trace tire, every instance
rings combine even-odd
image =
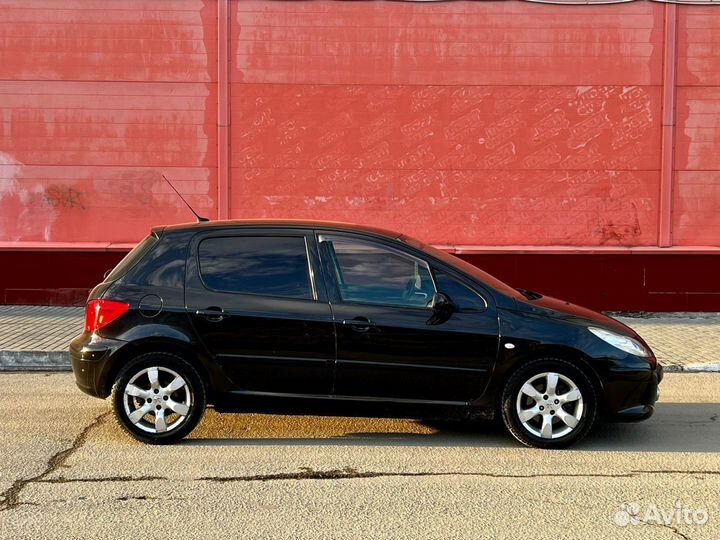
[[[206,390],[202,380],[196,369],[181,357],[167,353],[145,353],[131,360],[119,373],[112,388],[111,399],[115,418],[121,428],[134,438],[147,444],[171,444],[184,438],[196,427],[205,412],[206,404]]]
[[[514,372],[505,385],[501,399],[501,408],[502,418],[506,428],[518,441],[527,446],[547,449],[564,448],[581,440],[591,430],[596,418],[598,403],[597,394],[593,385],[586,374],[579,368],[568,361],[550,358],[544,358],[528,362]]]

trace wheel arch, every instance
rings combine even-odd
[[[494,414],[500,414],[503,390],[512,375],[524,365],[531,361],[545,359],[550,360],[554,359],[563,360],[572,364],[581,370],[587,376],[594,388],[598,404],[598,411],[605,411],[606,407],[604,392],[604,386],[598,372],[593,367],[589,359],[576,350],[569,347],[557,346],[542,346],[522,354],[514,355],[511,362],[506,364],[506,368],[496,375],[495,386],[498,390],[496,394],[492,405]]]
[[[138,356],[149,353],[166,353],[176,355],[191,364],[197,371],[205,387],[209,403],[212,395],[211,375],[205,364],[199,357],[196,350],[185,342],[173,339],[161,337],[149,337],[138,341],[129,342],[114,354],[102,382],[102,392],[104,397],[109,396],[115,380],[122,369],[129,361]]]

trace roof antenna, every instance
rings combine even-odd
[[[170,186],[173,190],[180,198],[195,216],[198,223],[204,222],[208,222],[210,220],[205,217],[201,217],[191,206],[187,201],[179,192],[168,179],[164,174],[160,174],[163,178]]]

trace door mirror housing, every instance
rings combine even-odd
[[[428,306],[434,313],[439,314],[448,314],[454,312],[454,305],[449,297],[445,294],[441,292],[435,292],[432,297],[428,305]]]
[[[427,324],[432,325],[441,324],[449,320],[452,314],[455,310],[455,306],[447,295],[440,292],[435,292],[427,306],[432,310],[432,316],[428,319]]]

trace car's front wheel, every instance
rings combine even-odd
[[[597,398],[595,389],[585,373],[572,363],[558,359],[538,359],[525,364],[512,375],[504,387],[501,403],[503,420],[507,428],[516,439],[527,446],[543,448],[563,448],[580,440],[589,432],[595,420],[597,409]]]
[[[152,444],[167,444],[175,442],[185,437],[196,427],[204,413],[206,405],[206,394],[204,385],[196,369],[189,363],[180,357],[166,353],[148,353],[137,357],[131,361],[120,371],[113,386],[111,398],[116,419],[122,428],[137,440]]]

